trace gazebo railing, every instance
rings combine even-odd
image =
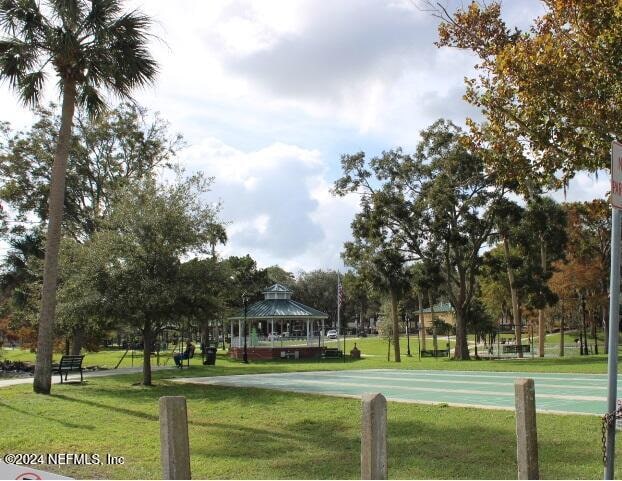
[[[248,347],[259,347],[261,348],[280,347],[320,346],[324,345],[325,336],[311,335],[308,338],[306,335],[300,336],[289,336],[283,337],[276,334],[273,340],[272,336],[265,336],[247,335],[246,342]],[[242,348],[244,345],[244,336],[233,336],[231,346]]]

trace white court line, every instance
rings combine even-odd
[[[382,388],[403,390],[419,392],[429,392],[459,394],[463,394],[492,396],[515,397],[514,392],[489,391],[485,391],[461,389],[444,389],[390,385],[383,385]],[[581,401],[606,401],[606,397],[602,396],[572,396],[557,394],[536,394],[536,399],[540,398]],[[375,387],[365,383],[355,383],[317,380],[307,380],[297,379],[295,383],[318,385],[327,385],[344,386],[365,388],[369,389]],[[204,381],[195,380],[195,382],[210,384],[239,385],[239,379],[222,379],[225,377],[221,376],[220,377],[208,378]],[[287,379],[277,379],[280,385],[291,389],[295,386],[288,385],[291,381]],[[266,382],[257,382],[256,385],[265,386],[273,386],[274,382],[266,380]],[[245,387],[252,387],[247,381]],[[236,376],[230,376],[235,378]]]
[[[481,385],[488,385],[513,387],[513,384],[506,382],[484,381],[444,380],[440,379],[422,379],[422,381],[429,383],[454,384]],[[594,390],[606,390],[607,386],[578,386],[559,384],[550,384],[539,382],[536,385],[537,388],[552,388]],[[364,376],[365,380],[398,381],[411,382],[418,379],[414,378],[406,379],[392,376],[387,377],[373,376]],[[331,376],[340,379],[361,379],[361,376],[345,374],[349,371],[340,371]],[[325,378],[330,376],[321,376]]]
[[[509,374],[501,375],[493,374],[487,375],[474,373],[480,373],[483,371],[430,371],[408,370],[395,370],[372,369],[363,371],[347,371],[350,372],[359,372],[362,374],[366,371],[372,371],[402,375],[402,373],[411,377],[427,376],[444,377],[494,378],[505,379],[514,379],[528,377],[533,379],[569,381],[594,382],[606,382],[607,378],[598,379],[590,378],[582,378],[570,377],[573,373],[569,373],[568,377],[540,376],[536,373],[517,373],[513,375]],[[295,374],[321,374],[325,375],[331,373],[346,371],[316,371],[312,372],[308,371],[306,372],[298,372]]]

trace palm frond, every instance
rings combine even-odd
[[[20,76],[17,82],[17,89],[20,99],[25,105],[32,106],[38,105],[40,100],[41,94],[46,76],[44,70],[40,70],[32,72]]]
[[[42,37],[47,25],[46,21],[40,10],[39,6],[35,0],[0,0],[0,30],[13,37],[17,37],[23,40],[32,42],[39,41]]]
[[[114,93],[122,97],[129,97],[133,89],[153,82],[158,71],[157,64],[147,49],[147,44],[149,37],[148,29],[152,20],[136,11],[133,11],[118,18],[110,23],[104,32],[95,36],[95,41],[89,50],[88,58],[91,65],[97,65],[97,72],[98,82],[102,83]]]
[[[85,19],[85,28],[95,32],[108,27],[109,24],[113,18],[118,15],[121,10],[121,6],[119,0],[92,0],[91,9]]]
[[[84,83],[79,88],[77,98],[77,103],[85,109],[89,116],[93,118],[98,116],[106,110],[106,104],[102,98],[97,88],[87,83]]]
[[[53,16],[60,20],[64,28],[70,29],[75,31],[80,24],[84,21],[85,16],[85,2],[82,0],[48,0],[48,3]]]
[[[28,43],[13,39],[8,40],[0,40],[0,79],[7,79],[11,88],[19,88],[19,80],[25,73],[33,70],[37,63],[39,52],[37,48]]]

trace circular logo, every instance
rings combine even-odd
[[[30,472],[26,472],[18,475],[15,479],[18,480],[42,480],[43,478],[37,474]]]

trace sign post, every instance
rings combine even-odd
[[[609,480],[613,479],[614,471],[615,441],[615,419],[612,415],[616,412],[617,389],[617,371],[620,305],[620,245],[621,241],[620,210],[622,206],[622,144],[613,141],[612,146],[611,181],[612,222],[611,237],[610,305],[609,310],[608,368],[608,386],[607,409],[609,422],[607,423],[606,450],[605,479]]]

